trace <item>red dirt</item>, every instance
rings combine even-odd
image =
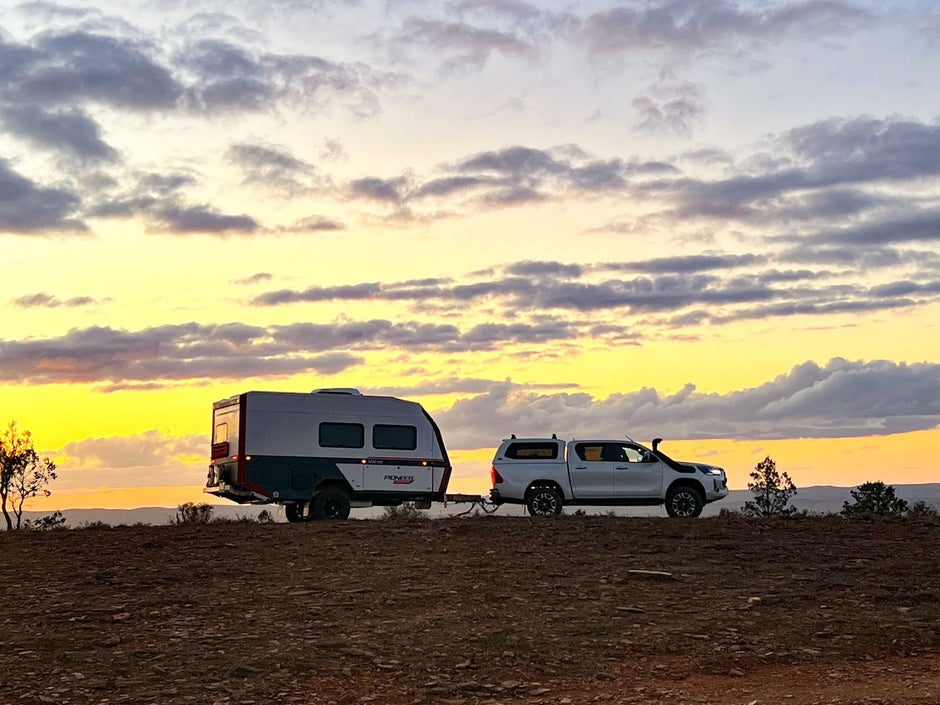
[[[392,703],[723,703],[768,705],[809,703],[938,705],[940,698],[940,521],[852,522],[833,517],[761,521],[730,519],[675,520],[569,516],[541,519],[494,517],[430,520],[381,520],[293,525],[217,524],[202,526],[126,527],[0,534],[0,703]]]

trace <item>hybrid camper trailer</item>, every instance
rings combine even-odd
[[[241,503],[284,505],[288,521],[297,522],[312,519],[346,519],[351,507],[388,506],[411,502],[426,509],[432,501],[445,501],[451,466],[438,426],[420,404],[391,397],[367,396],[354,389],[322,389],[311,393],[249,392],[214,402],[210,470],[205,492]]]

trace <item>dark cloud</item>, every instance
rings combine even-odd
[[[448,57],[444,66],[451,67],[463,65],[481,66],[495,53],[510,56],[531,59],[539,55],[535,45],[511,32],[476,26],[461,22],[448,22],[416,18],[411,18],[397,32],[392,41],[395,45],[407,47],[419,46],[437,51]]]
[[[514,389],[519,390],[548,389],[575,389],[580,386],[575,383],[514,383],[510,380],[496,380],[481,378],[471,378],[447,377],[442,379],[425,381],[410,385],[387,386],[364,388],[363,391],[372,394],[405,397],[462,394],[478,394],[487,392],[493,385],[504,384],[511,384]]]
[[[456,281],[435,279],[418,282],[365,283],[325,287],[315,285],[303,290],[285,289],[267,292],[252,299],[253,305],[268,306],[300,302],[320,302],[336,300],[382,301],[409,301],[426,306],[433,303],[450,307],[496,299],[512,311],[551,311],[575,314],[614,312],[621,314],[673,314],[667,325],[693,325],[705,320],[715,323],[774,316],[805,315],[908,307],[935,300],[938,293],[931,280],[872,289],[840,282],[841,272],[830,272],[824,269],[792,269],[768,267],[769,255],[706,254],[646,260],[581,265],[549,261],[524,261],[508,265],[498,272],[476,273],[487,278],[482,281]],[[596,281],[597,273],[638,272],[644,276]],[[628,329],[622,317],[607,334]],[[888,300],[883,291],[898,291],[905,286],[905,293]]]
[[[83,296],[75,297],[65,300],[61,300],[57,296],[43,292],[39,292],[34,294],[21,296],[12,300],[13,305],[20,308],[54,308],[63,307],[72,308],[92,305],[97,303],[97,300],[89,296]]]
[[[705,114],[700,89],[691,83],[678,86],[672,87],[662,95],[655,94],[639,96],[632,101],[632,105],[637,112],[639,120],[635,126],[636,131],[644,132],[674,134],[681,137],[691,136],[695,124]]]
[[[388,179],[373,177],[367,177],[352,181],[349,185],[350,192],[353,196],[395,203],[403,202],[408,186],[408,180],[403,177]]]
[[[854,362],[837,358],[822,367],[809,361],[762,385],[725,394],[703,394],[690,383],[674,394],[664,396],[651,387],[598,399],[584,393],[522,394],[509,383],[495,383],[483,394],[456,402],[450,409],[434,414],[452,448],[485,448],[481,439],[505,437],[509,434],[543,436],[554,431],[563,437],[597,436],[649,438],[686,439],[718,438],[757,439],[856,437],[935,428],[940,422],[940,365],[930,363],[908,364],[884,361]]]
[[[259,272],[246,277],[232,280],[234,284],[245,285],[252,285],[270,281],[274,276],[268,272]]]
[[[351,196],[382,202],[398,209],[398,213],[408,215],[410,220],[420,219],[422,215],[411,213],[410,208],[418,206],[423,199],[448,198],[455,204],[471,209],[514,206],[574,195],[617,195],[625,193],[628,186],[635,181],[677,173],[676,168],[663,162],[649,161],[600,160],[592,158],[574,145],[567,145],[551,150],[544,150],[521,146],[477,153],[451,164],[440,165],[438,174],[433,174],[423,181],[410,174],[392,178],[366,177],[349,182],[347,189]],[[429,217],[444,217],[452,215],[453,211],[446,211]]]
[[[6,131],[20,138],[27,140],[36,146],[61,152],[82,162],[114,162],[118,160],[118,152],[102,140],[98,124],[78,109],[62,112],[47,112],[30,105],[17,108],[0,109],[0,122]]]
[[[526,260],[528,261],[516,262],[506,267],[506,271],[510,274],[516,276],[543,276],[547,275],[574,278],[580,277],[583,272],[583,268],[579,265],[548,261],[538,261]]]
[[[637,193],[674,200],[676,204],[674,215],[683,218],[701,217],[748,220],[763,223],[797,220],[843,219],[882,207],[911,208],[911,204],[899,197],[889,197],[874,190],[887,183],[928,179],[940,176],[940,125],[928,125],[910,121],[858,118],[826,120],[790,130],[774,140],[773,148],[782,157],[773,161],[754,159],[729,178],[711,181],[686,178],[662,179],[635,185]]]
[[[179,66],[195,78],[183,97],[183,104],[192,110],[214,112],[230,110],[245,111],[269,110],[280,100],[292,101],[311,107],[325,107],[337,98],[341,98],[345,106],[359,116],[375,115],[379,110],[378,100],[367,83],[373,79],[363,65],[346,65],[334,63],[315,56],[256,53],[227,41],[204,39],[190,45],[175,58]]]
[[[934,210],[897,218],[890,218],[848,227],[836,230],[824,231],[804,240],[810,244],[825,245],[885,246],[901,243],[928,243],[940,241],[940,210]]]
[[[597,268],[613,271],[627,271],[642,272],[654,274],[673,273],[691,273],[714,270],[724,270],[760,264],[766,262],[766,257],[749,254],[736,255],[726,254],[704,255],[705,254],[657,258],[632,262],[613,263],[596,265]]]
[[[250,144],[237,144],[230,147],[227,155],[230,160],[242,169],[244,176],[243,183],[273,189],[290,197],[313,189],[316,185],[316,171],[313,166],[295,157],[283,148]]]
[[[375,319],[363,321],[342,321],[334,323],[303,323],[263,327],[236,323],[213,325],[194,323],[158,326],[135,331],[120,330],[97,326],[74,330],[54,339],[0,340],[0,381],[35,384],[63,383],[151,383],[169,380],[220,379],[287,376],[313,371],[329,375],[364,362],[360,352],[386,350],[465,352],[567,340],[578,333],[573,324],[546,319],[524,324],[482,324],[462,332],[456,325]]]
[[[377,298],[380,291],[380,285],[375,283],[358,284],[328,287],[312,286],[303,291],[297,291],[284,289],[267,292],[256,297],[252,301],[255,305],[268,306],[299,302],[318,302],[338,299],[345,300],[359,300]]]
[[[4,76],[2,95],[18,104],[69,105],[82,100],[131,109],[168,109],[173,107],[182,93],[182,87],[167,68],[159,64],[155,58],[157,51],[152,45],[125,38],[82,31],[40,34],[31,46],[4,52],[5,58],[0,58],[0,64],[9,69]]]
[[[213,234],[217,235],[240,234],[254,234],[260,226],[250,215],[231,215],[220,213],[207,205],[186,206],[174,205],[167,205],[155,209],[152,214],[154,227],[161,231],[176,234]]]
[[[346,228],[342,223],[330,217],[319,215],[311,215],[294,222],[288,226],[281,226],[275,229],[280,233],[300,233],[337,231]]]
[[[97,326],[72,330],[57,339],[0,340],[0,380],[37,384],[68,382],[142,382],[210,378],[279,377],[314,371],[331,374],[362,363],[364,359],[348,351],[334,349],[358,342],[354,334],[325,325],[309,329],[302,326],[269,329],[238,324],[210,325],[187,323],[129,331]],[[334,334],[327,340],[317,341],[316,333],[334,329]],[[302,345],[298,340],[302,331],[308,332]]]
[[[791,34],[799,36],[820,36],[848,31],[861,25],[868,17],[864,11],[854,5],[836,0],[808,0],[792,2],[765,9],[744,9],[729,0],[658,0],[640,7],[622,6],[592,14],[583,21],[582,36],[592,54],[604,55],[627,53],[645,50],[660,50],[697,51],[721,46],[730,47],[741,41],[768,40]]]
[[[87,226],[76,216],[81,204],[79,196],[74,192],[61,188],[43,187],[15,172],[6,160],[0,158],[0,233],[21,234],[70,234],[87,232]]]

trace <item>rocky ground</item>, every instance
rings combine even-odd
[[[293,525],[235,523],[200,526],[124,527],[0,534],[0,703],[35,703],[391,703],[732,703],[746,705],[829,703],[936,705],[940,700],[940,521],[852,522],[833,517],[762,521],[724,518],[685,520],[568,516],[546,519],[492,516],[434,520],[381,520]]]

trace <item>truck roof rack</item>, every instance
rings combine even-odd
[[[355,388],[321,388],[319,389],[315,389],[310,393],[317,394],[331,394],[355,396],[362,396],[361,391]]]

